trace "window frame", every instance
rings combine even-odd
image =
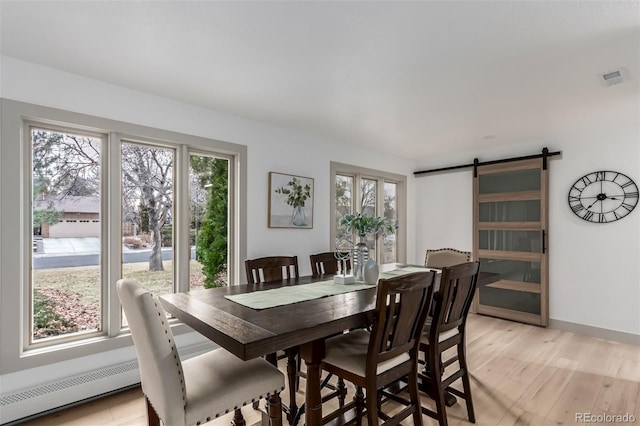
[[[329,242],[332,250],[335,246],[335,242],[337,234],[336,221],[336,175],[353,176],[353,189],[352,200],[361,200],[361,179],[376,180],[376,216],[384,216],[384,201],[379,201],[384,199],[384,183],[388,182],[397,184],[397,193],[396,197],[398,228],[396,232],[396,263],[406,263],[407,253],[407,239],[406,235],[407,223],[407,200],[406,196],[407,186],[407,178],[403,175],[331,161],[330,166],[330,238]],[[357,212],[361,207],[359,202],[352,201],[353,213]],[[378,234],[376,238],[376,248],[382,247],[382,235]],[[380,263],[382,250],[376,249],[376,262]]]
[[[120,140],[141,141],[176,147],[176,174],[188,174],[188,150],[229,159],[234,172],[229,184],[229,201],[230,229],[229,264],[230,285],[238,284],[241,271],[240,260],[246,258],[247,198],[247,146],[139,125],[27,103],[2,99],[2,138],[0,170],[0,187],[5,195],[2,211],[3,266],[16,264],[15,268],[0,268],[0,278],[4,283],[13,282],[17,285],[2,286],[0,333],[3,337],[0,352],[3,374],[130,346],[132,342],[128,329],[120,329],[120,305],[117,301],[115,282],[119,279],[122,250],[120,240],[122,228],[120,206]],[[76,334],[30,345],[31,317],[32,222],[32,172],[31,161],[32,142],[28,128],[35,123],[37,127],[50,127],[83,134],[89,132],[107,135],[101,161],[102,188],[101,213],[102,314],[101,332]],[[175,234],[174,247],[189,240],[188,226],[189,214],[188,191],[180,190],[176,184],[176,222],[180,224]],[[174,320],[172,325],[175,335],[193,331]],[[8,241],[17,241],[15,250],[7,250]],[[7,198],[16,196],[16,203],[6,203]],[[188,266],[189,249],[183,251]],[[180,259],[176,256],[176,270],[180,269]],[[182,287],[176,287],[176,291],[184,291]],[[114,259],[108,263],[103,259]]]
[[[99,330],[73,333],[52,338],[45,338],[40,341],[33,341],[33,295],[34,291],[33,280],[33,251],[28,252],[28,261],[23,275],[25,282],[23,286],[22,309],[22,316],[23,350],[38,348],[99,337],[105,334],[107,327],[105,323],[109,313],[107,298],[109,290],[105,284],[109,266],[102,261],[107,245],[105,238],[107,234],[107,220],[105,220],[105,197],[108,188],[106,166],[108,162],[110,148],[109,133],[98,129],[92,129],[82,128],[64,123],[53,123],[49,121],[33,119],[23,120],[24,157],[27,164],[23,170],[24,178],[27,183],[25,188],[30,196],[24,199],[29,204],[25,212],[31,219],[33,210],[33,148],[32,129],[38,129],[61,133],[68,133],[100,139],[100,236],[100,306],[99,311],[101,316]],[[25,246],[33,237],[32,220],[25,222]]]

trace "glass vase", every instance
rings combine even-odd
[[[306,216],[303,207],[299,206],[295,206],[293,210],[292,215],[292,219],[293,225],[298,226],[305,226],[306,224]]]
[[[373,258],[369,258],[364,265],[364,272],[363,272],[365,284],[373,285],[377,284],[379,276],[379,267],[377,263]]]

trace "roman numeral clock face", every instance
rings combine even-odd
[[[598,171],[586,175],[576,181],[569,191],[568,202],[573,212],[582,219],[590,222],[605,223],[616,221],[628,215],[638,204],[639,194],[638,187],[632,179],[622,173],[611,171]]]

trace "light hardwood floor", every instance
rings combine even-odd
[[[478,425],[563,425],[580,424],[576,419],[576,413],[589,413],[593,415],[635,415],[636,424],[640,424],[640,347],[618,343],[556,330],[541,328],[488,317],[470,314],[468,325],[467,349],[472,379],[472,391]],[[144,400],[138,388],[23,423],[29,426],[53,426],[57,425],[80,426],[141,426],[146,424]],[[447,410],[450,426],[469,425],[464,405],[459,403]],[[249,406],[242,409],[248,425],[259,421],[257,413]],[[230,415],[210,423],[211,426],[230,425]],[[434,420],[424,415],[425,426],[438,425]],[[422,403],[433,408],[432,401],[424,395]],[[332,401],[323,406],[326,411],[331,410]],[[303,402],[304,394],[298,394],[299,402]],[[286,402],[286,391],[281,394]],[[393,411],[395,407],[387,406],[388,410]]]

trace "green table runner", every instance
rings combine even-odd
[[[274,289],[231,295],[226,295],[225,298],[250,308],[258,310],[291,304],[320,298],[344,293],[366,289],[374,287],[376,285],[368,285],[363,282],[357,282],[353,284],[336,284],[333,279],[309,284],[282,287]],[[417,272],[422,272],[430,270],[425,268],[417,267],[405,267],[396,269],[381,273],[380,278],[385,279]]]

